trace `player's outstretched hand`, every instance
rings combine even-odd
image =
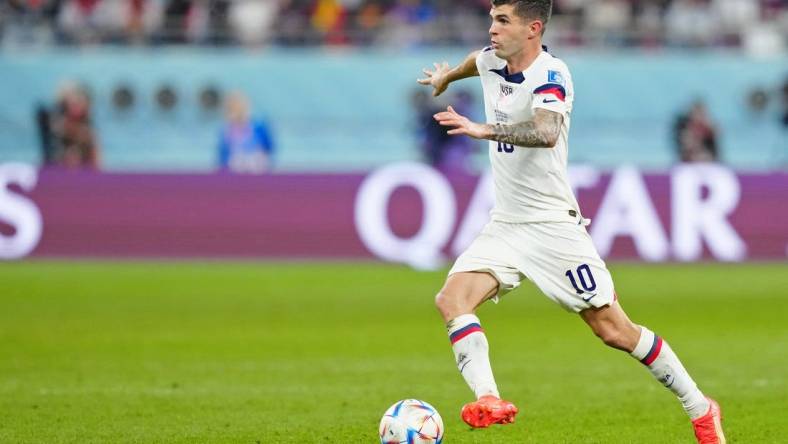
[[[427,69],[423,69],[423,73],[428,77],[420,79],[416,79],[418,83],[424,85],[434,87],[433,96],[437,97],[446,90],[449,84],[448,75],[449,71],[451,70],[447,62],[443,62],[442,64],[434,63],[435,70],[431,71]]]
[[[472,121],[458,113],[450,106],[448,106],[447,110],[442,112],[437,113],[433,116],[438,123],[443,126],[453,127],[453,129],[448,130],[446,134],[453,135],[466,135],[474,138],[481,139],[485,139],[485,126],[481,124]]]

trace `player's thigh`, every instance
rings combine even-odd
[[[512,246],[515,240],[511,234],[511,230],[507,229],[506,224],[491,221],[464,252],[458,258],[449,272],[449,277],[466,273],[482,273],[493,278],[496,282],[496,292],[490,297],[497,303],[499,297],[518,287],[524,276],[516,265],[518,254]],[[465,278],[458,278],[464,282]],[[485,278],[486,283],[490,280]]]
[[[447,299],[454,303],[461,304],[475,308],[488,299],[497,294],[499,285],[497,279],[487,272],[457,272],[449,275],[439,294],[439,298]]]
[[[524,254],[523,271],[540,289],[543,293],[569,311],[578,312],[595,307],[601,307],[611,304],[616,298],[612,278],[604,262],[599,256],[590,237],[583,226],[567,223],[544,223],[540,224],[523,224],[524,243],[528,246]]]

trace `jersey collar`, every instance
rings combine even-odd
[[[500,69],[490,69],[489,71],[499,75],[499,76],[503,77],[506,82],[520,84],[524,82],[525,78],[524,73],[520,72],[509,74],[507,65],[505,65]]]
[[[510,74],[508,71],[508,67],[505,63],[502,69],[490,69],[489,71],[494,73],[504,78],[505,81],[511,83],[520,84],[525,81],[524,71]],[[537,61],[545,53],[550,54],[547,45],[542,45],[543,52],[537,57]]]

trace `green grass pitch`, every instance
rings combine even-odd
[[[690,423],[672,394],[656,383],[642,366],[625,354],[604,347],[578,318],[548,301],[529,283],[496,305],[486,304],[479,313],[491,344],[493,366],[501,392],[522,409],[515,425],[472,431],[459,420],[459,408],[472,397],[454,365],[446,332],[431,302],[446,272],[420,273],[401,267],[371,264],[172,263],[94,263],[32,262],[0,264],[0,443],[376,443],[379,417],[397,399],[413,397],[431,402],[441,412],[447,429],[444,443],[694,443]],[[788,268],[784,263],[746,265],[611,265],[618,292],[632,319],[645,324],[669,341],[704,391],[721,401],[729,443],[784,443],[788,438],[786,370],[788,363]]]

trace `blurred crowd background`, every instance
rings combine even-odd
[[[484,142],[448,136],[430,117],[450,103],[476,120],[484,120],[479,82],[461,82],[437,101],[414,82],[422,69],[435,61],[459,62],[471,50],[486,46],[488,39],[490,0],[0,0],[0,149],[0,160],[115,171],[227,171],[246,173],[309,171],[364,171],[399,160],[421,160],[447,171],[477,172],[487,166]],[[741,170],[788,169],[788,1],[779,0],[557,0],[545,41],[572,69],[578,99],[573,117],[570,161],[609,169],[627,163],[662,171],[677,162],[723,162]]]
[[[486,37],[490,4],[488,0],[5,0],[0,15],[0,32],[5,43],[77,44],[126,43],[150,45],[180,43],[207,45],[312,45],[401,46],[475,44]],[[784,44],[784,36],[788,31],[788,7],[784,0],[556,0],[550,28],[553,42],[561,46],[668,47],[743,47],[760,52],[780,51]]]

